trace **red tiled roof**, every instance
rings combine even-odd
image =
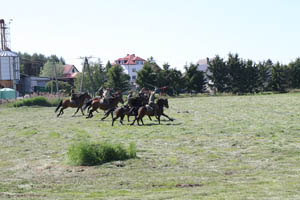
[[[69,74],[70,70],[72,69],[73,65],[64,65],[64,70],[63,74]]]
[[[127,54],[127,56],[122,58],[120,58],[115,61],[116,63],[120,63],[120,61],[124,61],[124,64],[130,65],[134,65],[136,64],[135,61],[145,61],[145,60],[137,56],[134,55],[136,54],[130,54],[132,55]]]
[[[78,73],[78,72],[77,68],[73,65],[64,65],[64,71],[63,73],[65,78],[76,78],[76,77]],[[74,67],[75,71],[74,69],[75,73],[71,72],[74,70],[72,70]]]

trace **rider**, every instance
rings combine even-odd
[[[97,93],[100,97],[103,97],[103,95],[104,91],[103,93],[104,89],[102,85],[98,90]]]
[[[132,97],[133,99],[133,92],[134,91],[130,90],[128,95],[127,98],[127,105],[129,101]]]
[[[154,115],[156,115],[155,102],[154,104],[155,96],[155,90],[151,92],[150,95],[148,104],[150,109],[153,110],[154,110]]]
[[[78,101],[78,97],[76,93],[75,94],[74,86],[71,90],[71,92],[70,97],[71,95],[70,101],[75,103],[77,106],[79,102]]]
[[[107,88],[104,93],[103,95],[104,103],[109,103],[110,98],[112,98],[111,92],[110,88]]]
[[[145,95],[146,89],[144,87],[139,91],[138,96],[141,97],[145,97]]]

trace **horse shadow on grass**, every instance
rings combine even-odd
[[[170,126],[178,126],[183,124],[181,123],[168,123],[164,124],[152,123],[146,123],[143,125],[135,125],[138,126],[158,126],[160,125],[165,126],[163,125]],[[168,121],[167,119],[166,121]],[[130,125],[129,123],[128,125]]]

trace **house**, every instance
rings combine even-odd
[[[21,77],[21,85],[20,92],[24,95],[30,93],[44,91],[46,86],[47,82],[49,82],[51,79],[47,77],[40,77],[30,76],[22,74]]]
[[[127,54],[127,56],[122,58],[116,59],[114,64],[120,64],[121,66],[124,70],[124,72],[130,76],[130,83],[133,85],[137,77],[137,72],[142,69],[143,66],[146,60],[143,60],[145,59],[139,57],[134,54]]]
[[[73,65],[64,65],[64,68],[63,77],[58,78],[58,80],[64,81],[69,83],[70,85],[74,86],[74,80],[77,76],[79,72],[79,70]]]
[[[196,64],[198,65],[198,69],[197,67],[198,71],[200,71],[207,72],[208,70],[208,65],[209,67],[207,60],[208,59],[200,59]]]

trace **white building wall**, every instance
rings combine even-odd
[[[136,61],[139,63],[135,65],[127,65],[121,64],[122,68],[124,69],[124,73],[128,74],[130,77],[130,82],[133,83],[134,83],[137,77],[137,72],[142,69],[144,62],[145,61]]]

